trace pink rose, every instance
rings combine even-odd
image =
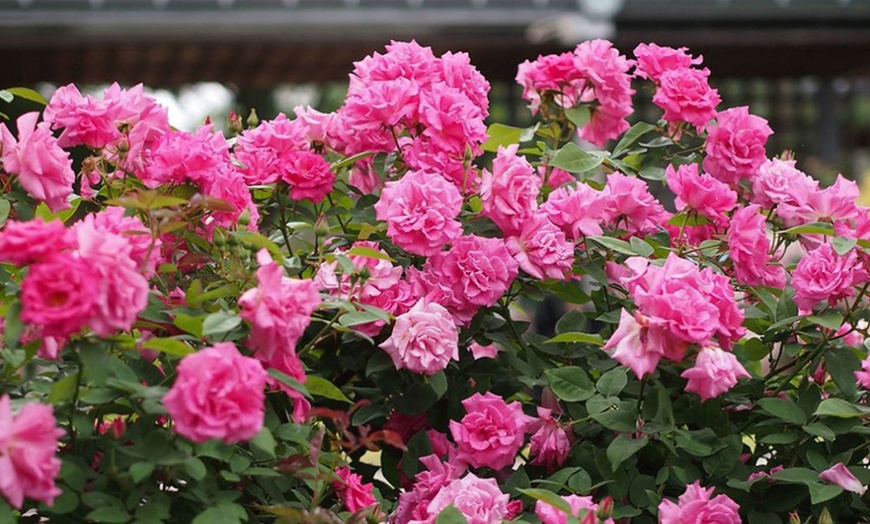
[[[686,348],[686,344],[669,336],[665,329],[658,327],[651,327],[647,319],[637,312],[633,315],[622,309],[619,325],[603,348],[606,351],[612,351],[611,358],[631,369],[639,379],[654,371],[660,359],[665,356],[666,352],[675,353],[675,360],[681,360]]]
[[[716,107],[721,101],[718,91],[710,87],[708,81],[709,69],[675,68],[664,72],[659,78],[660,83],[653,97],[653,102],[664,111],[663,119],[669,122],[672,126],[684,122],[694,125],[699,132],[716,116]]]
[[[697,355],[694,367],[683,372],[680,376],[688,380],[685,390],[698,394],[702,401],[718,396],[727,391],[737,384],[739,378],[751,378],[749,374],[733,354],[716,347],[705,347]]]
[[[507,236],[519,234],[525,223],[534,213],[538,206],[536,199],[540,189],[541,182],[534,169],[523,156],[517,156],[518,144],[513,144],[505,148],[500,146],[493,162],[493,172],[483,169],[480,196],[483,209],[481,214],[492,219]]]
[[[830,244],[823,244],[799,261],[793,273],[792,284],[796,292],[794,297],[795,301],[802,311],[810,311],[818,303],[824,301],[833,306],[838,301],[852,296],[854,286],[867,281],[867,274],[863,269],[854,249],[843,255],[837,254]]]
[[[662,75],[666,72],[676,69],[685,69],[702,62],[702,57],[693,58],[684,46],[677,49],[659,46],[653,43],[649,44],[640,44],[633,50],[637,66],[635,72],[636,76],[659,83]]]
[[[425,127],[420,136],[424,139],[428,149],[461,157],[465,156],[466,150],[470,150],[475,156],[481,153],[480,146],[486,139],[486,126],[480,109],[461,89],[449,86],[444,83],[436,83],[421,92],[419,121]]]
[[[22,305],[21,320],[26,323],[41,326],[43,336],[64,338],[76,333],[91,320],[98,305],[100,281],[100,275],[89,262],[73,255],[69,252],[61,252],[31,266],[21,285],[21,299]]]
[[[247,212],[250,218],[247,228],[256,232],[259,218],[258,208],[253,202],[251,194],[242,177],[237,171],[229,169],[222,169],[212,173],[210,177],[201,184],[202,193],[212,198],[220,200],[230,205],[228,210],[225,205],[220,209],[216,209],[211,212],[210,219],[206,221],[207,230],[211,230],[216,224],[228,229],[235,229],[242,214]]]
[[[273,120],[261,122],[256,128],[245,130],[238,138],[232,154],[241,165],[233,168],[239,171],[247,185],[252,185],[274,183],[284,174],[285,168],[297,151],[304,151],[310,148],[306,134],[306,128],[302,120],[291,121],[284,114],[280,114]]]
[[[706,157],[703,163],[704,169],[714,177],[723,182],[734,185],[742,179],[750,179],[755,176],[760,165],[766,161],[765,144],[768,137],[773,133],[765,119],[749,114],[748,107],[742,106],[729,109],[718,113],[715,125],[709,125],[706,146]]]
[[[407,312],[397,317],[390,338],[380,345],[390,356],[397,369],[407,369],[415,373],[431,375],[445,368],[451,360],[458,360],[458,331],[449,312],[442,306],[436,303],[427,303],[421,299]]]
[[[115,118],[118,108],[109,99],[96,99],[90,96],[83,96],[75,85],[69,84],[58,88],[52,96],[44,112],[44,119],[51,124],[53,129],[64,129],[58,140],[60,147],[68,147],[83,145],[93,149],[101,149],[118,138],[120,133],[115,124]]]
[[[360,474],[352,473],[349,467],[344,466],[337,469],[336,474],[341,479],[332,483],[336,492],[346,508],[352,513],[374,507],[378,503],[373,494],[373,485],[370,483],[363,483]]]
[[[3,395],[0,399],[0,491],[13,508],[21,508],[25,497],[43,502],[52,507],[55,498],[61,494],[61,490],[54,484],[61,468],[61,461],[56,456],[60,438],[64,435],[65,431],[57,427],[52,406],[38,403],[29,403],[24,405],[17,415],[13,416],[8,395]]]
[[[441,492],[443,488],[459,478],[466,470],[465,466],[452,462],[442,462],[438,453],[419,458],[420,462],[425,466],[426,470],[418,472],[414,479],[413,489],[400,494],[398,506],[389,520],[390,524],[432,523],[438,514],[430,514],[428,508],[432,500]]]
[[[450,431],[458,447],[458,458],[476,467],[487,467],[498,470],[513,464],[517,453],[522,446],[527,428],[532,419],[523,413],[521,403],[515,402],[508,404],[499,396],[488,392],[482,395],[477,393],[461,402],[467,413],[460,422],[450,421]]]
[[[288,161],[284,164],[281,179],[288,184],[290,197],[297,200],[306,199],[318,204],[332,191],[335,178],[330,166],[322,156],[310,151],[297,151],[289,157]]]
[[[646,182],[639,178],[615,172],[608,175],[603,197],[606,203],[606,221],[616,229],[625,230],[631,235],[638,235],[657,232],[662,225],[670,218],[670,214],[664,208],[650,193]]]
[[[18,139],[13,136],[4,123],[0,125],[0,149],[2,153],[3,168],[6,172],[17,175],[18,182],[34,199],[46,203],[53,212],[71,208],[68,198],[72,193],[72,187],[75,180],[75,174],[72,169],[72,160],[67,152],[60,147],[51,132],[49,122],[37,123],[39,113],[31,112],[20,116],[17,121]]]
[[[541,206],[540,210],[547,215],[551,222],[562,230],[568,240],[576,241],[585,236],[599,236],[603,234],[601,224],[607,216],[607,200],[608,193],[599,191],[584,183],[579,183],[576,188],[569,186],[561,187],[550,193],[547,201]]]
[[[221,342],[183,358],[177,369],[177,379],[162,401],[175,423],[176,432],[195,442],[203,442],[218,437],[228,444],[250,440],[262,430],[265,413],[265,395],[264,390],[267,374],[256,359],[241,356],[234,344]]]
[[[676,169],[669,165],[666,169],[666,178],[668,187],[674,192],[677,197],[675,204],[678,210],[688,207],[710,220],[719,227],[725,227],[728,223],[727,214],[737,205],[737,194],[725,184],[704,173],[699,175],[697,163],[688,165],[681,165]]]
[[[763,285],[783,289],[786,282],[786,273],[784,268],[772,260],[770,254],[770,242],[767,236],[765,217],[759,213],[760,206],[756,205],[750,205],[735,212],[731,220],[727,236],[729,252],[738,282],[748,285]]]
[[[753,202],[758,204],[765,208],[769,208],[779,204],[800,205],[808,201],[810,195],[819,190],[819,182],[795,168],[795,160],[783,160],[774,158],[766,161],[759,166],[757,175],[751,179],[753,194]]]
[[[855,371],[854,373],[859,385],[866,389],[870,389],[870,355],[861,362],[861,371]]]
[[[468,524],[500,524],[507,513],[508,509],[509,495],[502,493],[496,480],[491,478],[482,479],[469,472],[464,478],[454,480],[441,489],[428,505],[427,510],[430,518],[426,520],[426,524],[433,523],[438,514],[449,505],[454,505],[465,518]]]
[[[536,213],[526,221],[518,237],[511,237],[507,239],[506,244],[508,249],[521,268],[530,275],[540,280],[552,279],[557,280],[565,280],[567,274],[571,271],[574,261],[574,245],[565,238],[565,234],[557,227],[553,225],[544,213]]]
[[[440,252],[448,243],[462,235],[461,224],[456,220],[462,208],[462,197],[457,188],[438,174],[419,171],[413,171],[406,174],[398,181],[387,182],[378,201],[374,206],[378,220],[387,221],[387,235],[397,245],[410,253],[427,256]]]
[[[583,524],[599,524],[600,521],[604,524],[614,524],[613,518],[608,518],[599,521],[596,514],[599,510],[599,505],[593,502],[593,497],[570,494],[570,495],[560,497],[569,505],[571,512],[571,516],[578,517],[585,516],[580,522]],[[568,517],[567,513],[543,501],[539,500],[535,506],[535,514],[540,519],[542,524],[566,524]]]
[[[660,524],[705,524],[709,523],[724,524],[741,524],[742,520],[739,515],[739,506],[726,495],[718,495],[711,499],[713,488],[702,489],[698,480],[696,482],[686,487],[686,491],[678,499],[677,503],[667,500],[663,500],[658,507]]]
[[[94,226],[96,231],[101,231],[119,235],[126,239],[130,247],[130,257],[145,276],[152,276],[156,273],[156,269],[162,244],[160,238],[152,238],[152,232],[137,218],[133,216],[125,216],[123,207],[106,207],[105,209],[94,215]]]
[[[862,497],[867,490],[867,486],[863,485],[860,480],[856,478],[842,462],[840,462],[819,474],[819,478],[843,488],[844,490],[856,493]]]
[[[463,52],[455,53],[448,51],[441,56],[439,61],[440,69],[438,78],[449,86],[459,89],[468,97],[484,118],[488,116],[489,108],[488,94],[490,89],[490,84],[485,78],[471,63],[469,55]]]
[[[586,77],[581,84],[580,102],[597,102],[597,106],[593,106],[590,121],[577,132],[580,137],[600,147],[608,140],[616,138],[628,129],[629,125],[625,118],[633,112],[632,102],[631,75],[627,73],[633,63],[614,48],[611,42],[601,39],[581,42],[574,50],[574,67]]]
[[[221,131],[217,133],[210,124],[199,127],[194,133],[182,131],[170,131],[159,138],[149,152],[146,158],[145,170],[140,175],[147,187],[156,187],[165,184],[182,184],[186,182],[201,184],[212,176],[212,172],[230,168],[229,146]]]
[[[4,229],[0,233],[0,261],[8,262],[18,266],[24,266],[46,258],[53,254],[66,250],[74,246],[74,238],[60,220],[53,220],[47,223],[38,217],[33,220],[22,222],[11,220],[6,222]]]
[[[570,441],[566,429],[560,425],[558,421],[552,417],[552,411],[538,406],[537,411],[540,418],[530,424],[529,431],[535,431],[530,440],[530,455],[533,459],[530,464],[542,465],[550,471],[557,469],[563,464],[567,457],[570,449]]]
[[[484,346],[475,342],[469,345],[469,349],[471,352],[474,360],[478,360],[482,358],[489,358],[494,359],[499,352],[499,348],[495,344],[491,344]]]
[[[801,192],[801,197],[784,203],[777,209],[777,213],[783,220],[785,225],[789,227],[810,222],[835,222],[841,220],[856,219],[861,213],[855,202],[861,193],[856,182],[844,178],[839,174],[834,184],[822,190],[818,190],[818,186],[809,185],[807,189],[801,190],[799,185],[795,185],[794,191],[806,191],[805,197]],[[809,250],[815,247],[824,240],[816,238]]]

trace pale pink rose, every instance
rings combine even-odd
[[[218,437],[228,444],[250,440],[262,430],[265,413],[265,395],[264,391],[267,374],[256,359],[242,356],[234,344],[221,342],[184,357],[177,368],[177,378],[162,401],[174,422],[176,431],[181,435],[195,442],[203,442]]]
[[[671,216],[657,200],[650,193],[646,182],[639,178],[615,172],[608,175],[603,197],[606,203],[606,219],[609,224],[619,230],[625,230],[631,235],[639,235],[657,232],[667,221]]]
[[[696,482],[686,487],[686,491],[679,497],[677,503],[664,499],[658,506],[660,524],[742,524],[739,512],[739,506],[725,494],[711,498],[714,488],[700,488],[700,481]]]
[[[538,406],[537,410],[539,418],[531,423],[528,430],[534,432],[530,440],[530,455],[532,459],[531,464],[544,466],[550,471],[557,469],[564,463],[570,450],[570,440],[566,430],[557,420],[552,417],[552,410]]]
[[[468,234],[456,240],[449,250],[440,252],[430,257],[426,262],[421,272],[413,273],[413,283],[417,296],[442,305],[449,310],[458,323],[467,324],[480,307],[492,306],[507,292],[518,273],[518,264],[511,256],[503,240],[495,238],[486,238]]]
[[[601,225],[608,216],[607,209],[607,192],[598,191],[585,183],[579,183],[576,188],[569,186],[561,187],[550,193],[547,201],[540,207],[540,211],[546,214],[552,223],[562,230],[568,240],[577,241],[584,236],[599,236],[603,234]]]
[[[275,353],[282,352],[294,353],[296,343],[310,323],[312,314],[321,305],[321,299],[314,281],[309,279],[294,279],[285,276],[283,267],[275,263],[265,248],[256,255],[260,266],[256,273],[258,286],[248,290],[239,297],[240,316],[251,324],[251,333],[247,343],[255,351],[255,355],[264,362],[270,361]],[[304,381],[304,377],[292,376],[298,380]]]
[[[721,101],[718,91],[710,87],[708,81],[709,69],[675,68],[664,72],[659,78],[659,85],[653,97],[653,103],[665,111],[662,118],[673,126],[683,122],[691,124],[700,132],[716,115],[716,107]]]
[[[860,480],[856,478],[842,462],[840,462],[819,474],[819,478],[843,488],[844,490],[856,493],[862,497],[867,490],[867,486],[863,485]]]
[[[367,150],[385,152],[396,150],[396,142],[392,130],[399,134],[402,129],[414,127],[419,121],[420,102],[421,94],[419,84],[411,79],[400,77],[382,81],[374,81],[350,87],[344,105],[337,112],[341,121],[340,132],[342,140],[347,144],[345,154],[353,154]]]
[[[727,239],[730,255],[738,282],[748,285],[763,285],[783,289],[786,282],[786,273],[784,268],[772,260],[770,253],[770,242],[767,236],[765,217],[759,213],[760,205],[750,205],[735,211],[728,229]]]
[[[839,337],[844,344],[855,347],[859,347],[864,343],[864,338],[861,332],[853,328],[851,324],[847,322],[844,322],[835,334],[835,337]]]
[[[91,270],[96,274],[97,291],[93,314],[89,321],[90,329],[102,336],[110,336],[118,330],[130,330],[139,313],[147,306],[149,290],[148,282],[132,257],[134,247],[126,235],[115,234],[98,228],[94,215],[90,215],[82,221],[75,224],[73,228],[78,244],[78,255],[85,262],[91,266]]]
[[[574,257],[574,245],[565,238],[565,234],[557,227],[551,223],[546,214],[542,213],[535,213],[526,221],[521,230],[519,236],[508,238],[506,242],[507,248],[522,269],[530,275],[542,281],[548,279],[565,280],[573,267]]]
[[[60,147],[71,147],[83,145],[93,149],[101,149],[121,136],[115,124],[117,106],[106,99],[96,99],[90,96],[83,96],[75,85],[69,84],[58,88],[52,96],[44,112],[44,120],[50,123],[53,129],[64,129],[58,140]]]
[[[765,144],[769,136],[773,133],[765,119],[749,114],[748,107],[742,106],[729,109],[718,113],[715,125],[709,125],[706,146],[706,157],[703,163],[704,170],[717,179],[728,184],[737,184],[740,180],[753,178],[757,173],[759,167],[766,161]]]
[[[16,122],[18,133],[17,141],[5,124],[0,124],[0,149],[2,153],[3,169],[8,173],[16,175],[18,181],[28,194],[38,201],[45,202],[53,212],[71,208],[68,198],[72,193],[72,187],[75,180],[75,174],[72,169],[72,160],[67,152],[60,147],[51,132],[49,122],[37,123],[39,113],[31,112],[20,116]]]
[[[211,177],[212,173],[230,167],[229,145],[221,132],[216,132],[210,124],[199,127],[194,133],[182,131],[170,131],[157,139],[146,158],[145,168],[140,176],[145,185],[151,188],[166,184],[182,184],[189,181],[200,186]]]
[[[856,379],[861,386],[865,389],[870,390],[870,355],[861,362],[861,370],[854,372]]]
[[[286,166],[297,151],[309,150],[310,146],[306,134],[306,128],[301,120],[291,121],[283,114],[279,114],[274,120],[261,122],[256,128],[245,130],[238,138],[232,153],[238,163],[235,167],[241,174],[246,184],[250,185],[267,184],[277,181],[286,170]]]
[[[55,220],[46,223],[38,217],[33,220],[22,222],[11,220],[7,221],[0,235],[0,261],[11,263],[18,266],[28,265],[74,246],[74,238],[61,221]]]
[[[489,392],[483,394],[477,393],[461,402],[467,413],[460,422],[450,421],[450,431],[458,447],[458,458],[475,467],[487,467],[498,470],[513,464],[519,450],[523,445],[526,431],[532,419],[523,413],[521,403],[515,402],[508,404],[500,397]]]
[[[465,518],[468,524],[501,524],[508,510],[509,495],[502,493],[496,480],[491,478],[482,479],[469,472],[464,478],[454,480],[441,489],[429,504],[427,508],[430,518],[426,520],[426,524],[434,523],[436,517],[445,508],[450,505],[454,505]]]
[[[103,150],[103,154],[111,161],[117,164],[120,169],[112,175],[116,177],[124,176],[124,170],[142,174],[145,167],[146,154],[161,136],[171,130],[168,119],[168,111],[149,96],[144,93],[144,88],[141,83],[129,89],[122,89],[116,82],[103,92],[103,99],[108,101],[113,107],[114,124],[121,134]]]
[[[799,206],[807,202],[810,194],[817,192],[819,188],[818,182],[796,168],[794,160],[783,160],[775,158],[766,161],[759,166],[757,175],[751,179],[753,194],[753,202],[758,204],[765,208],[769,208],[779,204],[787,204],[795,206]]]
[[[581,511],[585,517],[579,522],[582,524],[599,524],[600,521],[604,524],[614,524],[613,518],[607,518],[601,521],[595,516],[599,509],[599,505],[593,502],[592,497],[571,494],[561,497],[568,505],[571,510],[571,516],[576,517],[581,517]],[[535,506],[535,514],[540,519],[542,524],[567,524],[568,515],[565,512],[543,501],[539,500]]]
[[[524,223],[533,215],[538,206],[536,199],[540,189],[541,182],[534,169],[523,156],[517,156],[518,144],[513,144],[505,148],[500,146],[493,162],[493,171],[483,170],[480,194],[483,209],[482,214],[490,218],[496,223],[506,236],[515,235],[522,231]]]
[[[702,57],[693,58],[684,46],[677,49],[651,44],[639,44],[633,51],[636,61],[635,75],[641,78],[648,79],[658,83],[662,74],[673,69],[684,69],[702,63]]]
[[[373,483],[363,483],[361,475],[351,472],[350,467],[344,466],[336,469],[336,474],[340,480],[333,482],[333,486],[347,510],[353,513],[376,506],[378,503],[373,494]]]
[[[484,346],[475,342],[469,345],[469,349],[471,352],[474,359],[477,360],[483,358],[489,358],[494,359],[499,351],[499,347],[494,344],[491,344]]]
[[[709,219],[720,228],[728,225],[728,218],[726,213],[730,212],[737,204],[737,194],[725,184],[704,173],[699,175],[697,164],[681,165],[676,169],[669,165],[666,169],[666,178],[668,187],[678,196],[675,203],[678,210],[688,207],[694,210],[700,215]]]
[[[25,497],[52,506],[56,497],[60,495],[62,491],[54,484],[61,468],[61,460],[56,456],[60,438],[66,433],[57,426],[52,407],[41,403],[26,403],[17,414],[13,416],[8,395],[3,395],[0,399],[0,491],[13,508],[21,508]]]
[[[823,244],[799,261],[793,273],[792,284],[796,292],[794,298],[801,311],[809,311],[820,302],[825,301],[833,307],[839,300],[851,297],[854,293],[854,286],[866,282],[868,275],[861,265],[854,249],[843,255],[837,254],[830,244]]]
[[[654,371],[660,359],[666,355],[666,350],[670,353],[678,353],[671,359],[680,361],[686,349],[685,343],[674,339],[663,328],[657,327],[650,327],[647,319],[637,312],[633,315],[622,309],[619,325],[603,348],[606,351],[612,351],[611,357],[632,370],[639,379]]]
[[[152,238],[152,232],[137,218],[133,216],[125,216],[124,208],[111,206],[94,215],[94,226],[96,230],[120,235],[127,239],[131,249],[129,255],[146,277],[154,276],[156,269],[162,245],[162,241],[158,238]]]
[[[716,347],[705,347],[698,353],[694,366],[682,373],[680,376],[689,380],[684,390],[698,394],[702,401],[716,397],[732,388],[740,378],[750,378],[749,374],[733,354]]]
[[[322,113],[309,106],[300,106],[294,107],[294,113],[296,117],[295,123],[304,129],[306,137],[309,142],[318,142],[326,145],[332,148],[332,143],[330,136],[333,131],[335,117],[335,113]]]
[[[431,522],[438,514],[430,515],[428,508],[430,503],[443,488],[461,476],[465,471],[467,467],[456,462],[442,462],[439,453],[420,458],[420,462],[425,466],[426,470],[418,472],[415,476],[412,490],[400,494],[398,506],[388,521],[392,524],[403,524],[427,522]]]
[[[458,360],[458,331],[449,312],[441,305],[420,300],[407,312],[397,317],[390,338],[380,345],[390,356],[397,369],[407,369],[415,373],[431,375],[445,368],[451,360]]]
[[[283,170],[281,174],[281,180],[288,184],[290,197],[297,200],[306,199],[318,204],[332,191],[335,178],[330,166],[322,156],[310,151],[297,151],[289,156],[283,166]]]
[[[438,174],[419,171],[413,171],[405,174],[399,181],[387,182],[378,201],[374,206],[377,218],[387,222],[387,234],[394,243],[410,253],[427,256],[440,252],[448,243],[462,235],[462,228],[457,219],[462,207],[462,197],[457,188]]]
[[[21,321],[42,327],[42,335],[63,338],[76,333],[91,320],[98,306],[100,277],[89,262],[73,255],[69,252],[61,252],[33,264],[21,284]]]

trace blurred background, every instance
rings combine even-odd
[[[265,119],[304,103],[329,112],[341,104],[354,61],[382,48],[391,39],[415,39],[437,51],[468,51],[473,62],[491,82],[492,120],[521,125],[531,121],[514,81],[518,63],[539,55],[569,50],[585,39],[608,38],[626,55],[640,42],[689,47],[693,54],[702,54],[726,107],[749,104],[751,111],[768,119],[776,133],[767,146],[771,157],[786,149],[796,152],[799,168],[825,181],[841,171],[846,177],[861,180],[870,169],[870,0],[0,0],[0,87],[30,86],[49,96],[57,86],[72,82],[96,90],[115,80],[125,86],[144,82],[169,110],[172,124],[190,130],[210,115],[219,125],[231,110],[244,115],[253,106]],[[661,112],[650,103],[651,92],[638,92],[635,119],[656,121]],[[870,183],[864,185],[865,203],[870,203]]]

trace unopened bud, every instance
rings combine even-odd
[[[246,208],[240,215],[238,219],[238,224],[243,227],[248,226],[251,222],[251,215],[250,210]]]
[[[240,134],[243,130],[243,125],[240,116],[235,113],[236,112],[231,112],[228,117],[228,129],[230,134],[234,136]]]
[[[788,524],[801,524],[801,520],[797,512],[791,512],[789,515],[789,520]]]
[[[612,496],[608,496],[600,501],[598,509],[595,515],[601,520],[607,520],[612,516],[614,504]]]
[[[255,109],[252,108],[246,122],[248,128],[253,128],[258,125],[260,121],[257,114]]]
[[[317,219],[315,223],[315,232],[318,237],[325,237],[329,235],[330,231],[330,226],[328,220],[326,216],[321,214]]]
[[[824,508],[821,513],[818,519],[818,524],[834,524],[833,518],[827,508]]]

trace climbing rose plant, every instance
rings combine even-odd
[[[74,85],[60,87],[48,101],[23,88],[0,91],[0,100],[45,105],[0,123],[2,331],[0,398],[0,522],[188,522],[596,523],[745,523],[866,522],[870,430],[867,290],[870,285],[870,213],[856,204],[857,185],[841,177],[826,189],[800,171],[790,152],[772,156],[764,146],[773,130],[747,107],[723,108],[701,60],[682,49],[640,44],[629,59],[604,40],[521,64],[516,77],[537,123],[525,129],[487,122],[489,85],[464,52],[436,55],[428,48],[398,41],[354,64],[342,108],[326,115],[306,106],[268,121],[231,116],[224,134],[209,122],[191,132],[170,128],[166,111],[138,87],[111,86],[99,95],[83,95]],[[659,122],[630,122],[635,97],[649,97],[663,113]],[[553,326],[532,327],[532,313],[557,299],[567,306]]]

